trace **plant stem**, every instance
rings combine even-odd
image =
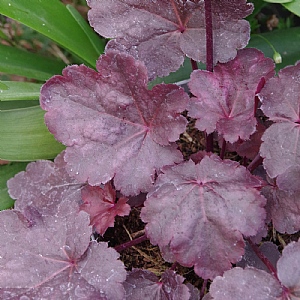
[[[277,274],[277,270],[275,268],[271,263],[267,257],[263,254],[257,245],[252,242],[250,238],[248,238],[246,239],[249,244],[255,253],[259,258],[266,266],[269,270],[272,275],[279,281]]]
[[[120,252],[126,249],[136,245],[148,239],[146,235],[142,235],[142,236],[125,243],[122,244],[115,247],[113,248],[118,252]]]
[[[205,0],[205,14],[206,34],[206,70],[212,72],[213,72],[213,38],[212,17],[212,4],[211,0]],[[213,134],[208,134],[206,140],[206,151],[209,152],[213,152]]]
[[[226,146],[227,144],[224,138],[223,138],[221,151],[220,154],[220,158],[223,159],[224,159],[225,152],[226,150]]]
[[[213,36],[212,17],[212,5],[211,0],[205,0],[205,14],[206,34],[206,70],[212,72],[213,72]]]
[[[196,61],[192,59],[190,59],[191,65],[192,65],[192,69],[193,71],[198,69],[198,66]]]
[[[255,253],[261,260],[266,266],[269,270],[270,272],[280,284],[282,289],[282,299],[290,299],[289,294],[290,296],[290,292],[289,290],[286,286],[282,285],[278,277],[276,268],[275,268],[269,260],[261,251],[257,245],[252,242],[250,238],[246,238],[247,241]]]
[[[252,172],[263,162],[263,158],[259,155],[261,154],[257,154],[256,156],[248,166],[247,169],[251,172]]]

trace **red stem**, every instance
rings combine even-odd
[[[248,166],[247,169],[252,173],[258,166],[262,164],[263,160],[263,159],[258,153],[256,156]]]
[[[213,72],[213,35],[212,16],[212,4],[211,0],[205,0],[205,13],[206,33],[206,70],[212,72]]]
[[[267,257],[263,254],[257,245],[252,242],[250,238],[248,238],[246,239],[249,244],[255,253],[261,260],[266,266],[269,270],[272,275],[279,281],[277,274],[277,270],[275,268],[271,263]]]
[[[193,71],[198,69],[198,66],[196,61],[192,59],[190,59],[191,65],[192,65],[192,69]]]
[[[220,154],[220,158],[223,159],[224,159],[225,154],[226,150],[226,146],[227,144],[224,138],[223,138],[221,151]]]
[[[277,279],[280,284],[282,289],[282,294],[283,298],[281,299],[290,299],[289,297],[290,293],[289,289],[286,286],[282,285],[278,277],[276,268],[272,265],[268,258],[264,255],[256,244],[252,242],[250,238],[246,238],[247,241],[252,248],[255,253],[261,260],[266,266],[269,270],[272,275]]]
[[[206,70],[212,72],[213,72],[213,37],[212,16],[212,4],[211,0],[205,0],[205,14],[206,34]],[[208,134],[206,140],[206,151],[209,152],[213,152],[213,134]]]
[[[115,247],[113,248],[117,251],[120,252],[126,249],[136,245],[148,239],[146,235],[142,235],[144,236],[139,237],[128,242],[122,244]]]

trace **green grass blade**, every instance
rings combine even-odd
[[[31,107],[19,109],[0,111],[0,159],[12,161],[31,161],[39,159],[49,159],[53,158],[65,148],[62,144],[58,143],[50,133],[44,123],[44,116],[45,112],[38,106],[34,107]]]
[[[43,81],[48,79],[52,76],[56,74],[60,74],[65,65],[63,62],[42,56],[12,47],[6,46],[0,44],[0,72],[18,75]]]
[[[88,35],[81,25],[82,20],[77,21],[64,4],[57,0],[0,0],[0,13],[18,21],[39,32],[48,37],[83,60],[87,64],[95,68],[95,63],[99,56],[103,52],[104,46],[104,41],[101,53],[99,53],[99,49],[96,50],[91,41],[90,35],[94,34],[96,36],[98,35],[90,31]]]
[[[6,89],[1,89],[1,85],[0,86],[0,101],[7,101],[26,100],[37,100],[39,99],[40,91],[42,84],[33,83],[29,82],[4,81],[3,81],[0,84],[3,84],[6,86]]]

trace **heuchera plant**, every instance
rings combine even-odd
[[[54,76],[44,84],[41,90],[40,105],[46,112],[45,121],[49,130],[66,148],[53,162],[44,160],[30,163],[25,170],[8,181],[9,192],[12,198],[16,199],[14,209],[0,212],[0,299],[154,299],[184,300],[207,299],[298,299],[300,287],[300,242],[294,242],[286,246],[280,257],[278,250],[267,251],[256,246],[266,234],[266,226],[271,222],[276,230],[282,233],[294,233],[300,230],[299,188],[300,168],[300,64],[282,69],[276,77],[273,62],[257,49],[242,49],[247,45],[250,34],[249,23],[242,19],[252,12],[253,6],[243,0],[88,0],[90,24],[100,35],[110,39],[105,52],[97,62],[97,72],[83,65],[66,66],[61,75]],[[111,248],[107,243],[94,241],[92,232],[104,235],[108,227],[113,227],[115,215],[124,216],[130,213],[130,198],[141,193],[147,194],[141,210],[141,219],[145,224],[145,235],[128,243]],[[159,278],[148,270],[136,269],[127,272],[117,252],[147,239],[158,246],[164,259],[175,264]],[[183,111],[196,120],[196,127],[206,134],[207,149],[186,162],[175,143],[185,130],[187,123]],[[193,68],[188,86],[190,94],[176,84],[157,84],[150,91],[147,86],[150,80],[177,70],[186,57],[190,58]],[[177,264],[194,268],[196,274],[206,280],[213,280],[206,296],[175,272]],[[226,154],[235,151],[243,158],[242,163],[224,158]],[[197,70],[197,62],[206,63],[206,70]],[[259,264],[247,259],[251,253],[256,256]],[[271,263],[274,254],[278,259]]]

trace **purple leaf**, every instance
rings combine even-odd
[[[80,209],[86,212],[90,215],[90,224],[94,226],[95,230],[101,235],[103,236],[108,227],[114,227],[114,221],[116,215],[122,216],[129,215],[131,207],[127,204],[128,198],[122,197],[116,203],[116,192],[113,188],[110,182],[105,185],[103,189],[99,187],[95,186],[85,186],[82,190],[82,197],[83,203],[80,207]]]
[[[124,283],[126,294],[126,299],[135,300],[190,300],[190,295],[189,288],[183,284],[184,279],[182,276],[178,275],[172,270],[168,270],[162,274],[160,281],[156,275],[146,270],[136,269],[129,273],[125,282]]]
[[[43,224],[31,226],[21,213],[14,210],[0,212],[0,225],[3,229],[0,234],[0,255],[1,259],[0,278],[0,296],[21,298],[26,296],[30,299],[40,299],[47,298],[64,300],[73,299],[109,299],[113,300],[118,299],[122,300],[124,295],[122,284],[126,277],[126,272],[122,263],[117,261],[118,253],[113,249],[108,249],[105,243],[89,243],[91,229],[88,225],[88,216],[85,212],[81,212],[64,217],[55,215],[43,217]]]
[[[216,130],[223,136],[225,140],[231,143],[236,142],[239,138],[246,141],[255,131],[257,122],[254,115],[255,95],[258,86],[262,78],[268,79],[274,75],[274,64],[271,59],[265,58],[263,53],[255,49],[245,49],[239,51],[237,57],[233,60],[225,64],[218,64],[214,69],[213,73],[201,70],[197,70],[192,73],[189,85],[191,92],[197,98],[192,98],[188,108],[190,116],[197,119],[196,126],[199,130],[211,133]]]
[[[142,63],[134,60],[131,56],[111,51],[105,55],[101,56],[97,63],[99,73],[84,66],[71,66],[64,69],[63,76],[54,76],[43,87],[41,91],[41,107],[47,111],[45,118],[47,126],[57,139],[67,146],[65,158],[69,174],[81,182],[88,181],[92,186],[107,182],[114,177],[114,185],[126,195],[137,195],[140,191],[147,192],[152,185],[155,173],[165,165],[169,165],[182,161],[182,155],[171,142],[175,142],[185,129],[186,119],[179,114],[186,108],[188,96],[183,90],[175,85],[169,85],[161,84],[154,87],[151,91],[147,90],[147,76],[145,67]]]
[[[260,258],[257,255],[253,249],[249,244],[250,243],[246,243],[245,252],[245,253],[241,261],[236,264],[239,267],[245,268],[246,266],[249,267],[255,267],[255,268],[263,270],[267,272],[271,272],[270,271]],[[268,259],[275,269],[276,269],[276,264],[278,260],[280,257],[280,251],[279,253],[278,248],[274,243],[268,242],[263,242],[259,247],[259,249],[264,256]]]
[[[64,160],[64,151],[55,158],[54,162],[42,160],[28,164],[26,170],[19,173],[7,182],[9,193],[12,198],[17,200],[14,206],[15,209],[22,212],[26,217],[35,219],[34,214],[34,210],[37,214],[46,215],[52,215],[54,210],[63,199],[70,197],[74,203],[80,204],[81,199],[81,184],[73,178],[70,177],[65,168],[66,164]]]
[[[141,218],[146,224],[146,233],[152,244],[158,244],[166,260],[176,261],[185,266],[195,266],[195,272],[204,279],[213,278],[231,268],[231,264],[239,261],[244,252],[244,246],[243,235],[252,236],[264,225],[265,213],[264,206],[266,201],[256,188],[261,187],[261,181],[236,162],[228,160],[222,160],[215,155],[204,157],[198,165],[190,161],[171,167],[167,167],[163,169],[164,174],[159,175],[153,191],[149,193],[142,209]]]
[[[292,234],[300,230],[300,204],[299,200],[300,196],[300,191],[297,192],[280,190],[275,184],[266,186],[262,190],[262,194],[266,197],[268,201],[266,206],[269,217],[272,221],[274,228],[278,231],[282,233],[287,233]]]
[[[290,167],[300,164],[300,144],[299,140],[300,132],[300,118],[299,114],[300,106],[300,62],[294,66],[289,66],[279,71],[278,77],[270,79],[259,94],[259,97],[262,102],[261,108],[266,116],[276,123],[272,125],[267,129],[262,137],[263,142],[260,149],[260,153],[264,160],[263,164],[269,176],[273,178],[285,172]]]
[[[259,123],[258,123],[256,127],[256,131],[249,137],[249,140],[240,140],[233,144],[227,144],[227,151],[232,152],[236,152],[242,157],[246,157],[252,160],[254,159],[259,152],[260,146],[262,142],[261,139],[262,135],[266,129],[266,128],[263,124]]]
[[[185,55],[197,61],[206,62],[205,24],[204,1],[195,0],[191,1],[167,0],[144,1],[136,0],[108,0],[100,2],[96,0],[88,0],[87,4],[91,7],[88,16],[91,26],[102,36],[114,39],[108,43],[107,49],[117,49],[131,54],[136,58],[145,62],[151,80],[158,76],[165,76],[178,69],[183,62]],[[236,49],[244,48],[247,44],[250,36],[249,22],[241,20],[252,12],[253,6],[244,0],[218,0],[212,2],[214,50],[214,61],[226,62],[236,57]]]
[[[277,186],[282,190],[289,192],[293,192],[300,193],[300,183],[299,185],[300,179],[300,165],[295,165],[297,166],[292,166],[285,171],[285,172],[281,174],[277,177],[276,182]]]
[[[282,290],[280,283],[273,276],[266,272],[262,270],[257,269],[250,267],[243,269],[237,267],[225,272],[223,277],[217,276],[214,280],[210,287],[210,294],[213,300],[222,300],[226,299],[235,300],[253,300],[251,299],[260,300],[283,300],[286,298],[281,298]]]
[[[277,264],[278,273],[278,277],[284,286],[289,289],[289,299],[298,299],[300,296],[300,291],[299,293],[300,287],[300,241],[296,242],[292,242],[285,247],[282,253],[282,255]]]

